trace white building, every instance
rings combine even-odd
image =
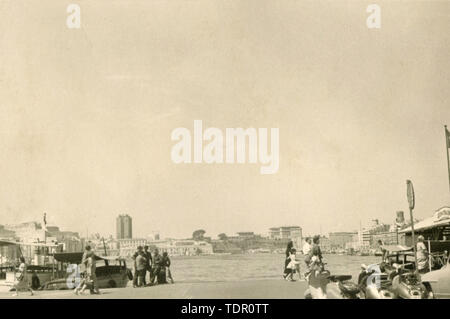
[[[183,240],[174,239],[158,240],[149,240],[145,238],[137,238],[135,239],[123,239],[117,241],[118,250],[120,255],[126,257],[131,257],[136,251],[138,246],[144,247],[146,244],[152,250],[156,248],[161,252],[167,252],[170,256],[191,255],[202,255],[213,254],[213,248],[210,243],[203,241],[197,241],[189,239]]]

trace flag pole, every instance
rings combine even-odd
[[[449,154],[448,150],[450,145],[449,144],[449,137],[447,127],[447,125],[444,125],[445,129],[446,146],[447,164],[448,171],[449,183],[449,192],[450,190],[450,167]]]

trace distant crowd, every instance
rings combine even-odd
[[[167,252],[159,253],[158,249],[154,249],[153,254],[149,251],[149,246],[138,246],[136,251],[133,255],[134,264],[133,287],[143,287],[156,284],[164,284],[169,282],[174,283],[170,269],[171,262]],[[148,280],[146,279],[148,274]]]

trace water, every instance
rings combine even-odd
[[[281,279],[284,267],[284,254],[239,254],[235,255],[186,256],[180,257],[172,257],[171,272],[176,282],[200,282],[235,281],[257,279]],[[331,274],[349,274],[353,276],[353,280],[357,281],[361,263],[367,265],[380,262],[381,257],[369,256],[358,256],[336,255],[324,255],[324,260],[327,264],[326,269],[330,270]],[[301,262],[301,271],[305,271],[305,266],[302,255],[297,257]]]

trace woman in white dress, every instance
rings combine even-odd
[[[31,285],[28,279],[27,272],[27,266],[25,262],[25,259],[22,255],[20,258],[20,265],[18,270],[16,273],[16,282],[14,286],[16,292],[12,295],[17,297],[20,290],[25,290],[30,291],[31,295],[34,295]]]
[[[288,271],[288,275],[286,278],[286,280],[295,281],[294,278],[294,274],[297,268],[299,263],[296,260],[296,249],[292,248],[290,252],[290,254],[288,258],[287,258],[289,262],[286,268]]]

